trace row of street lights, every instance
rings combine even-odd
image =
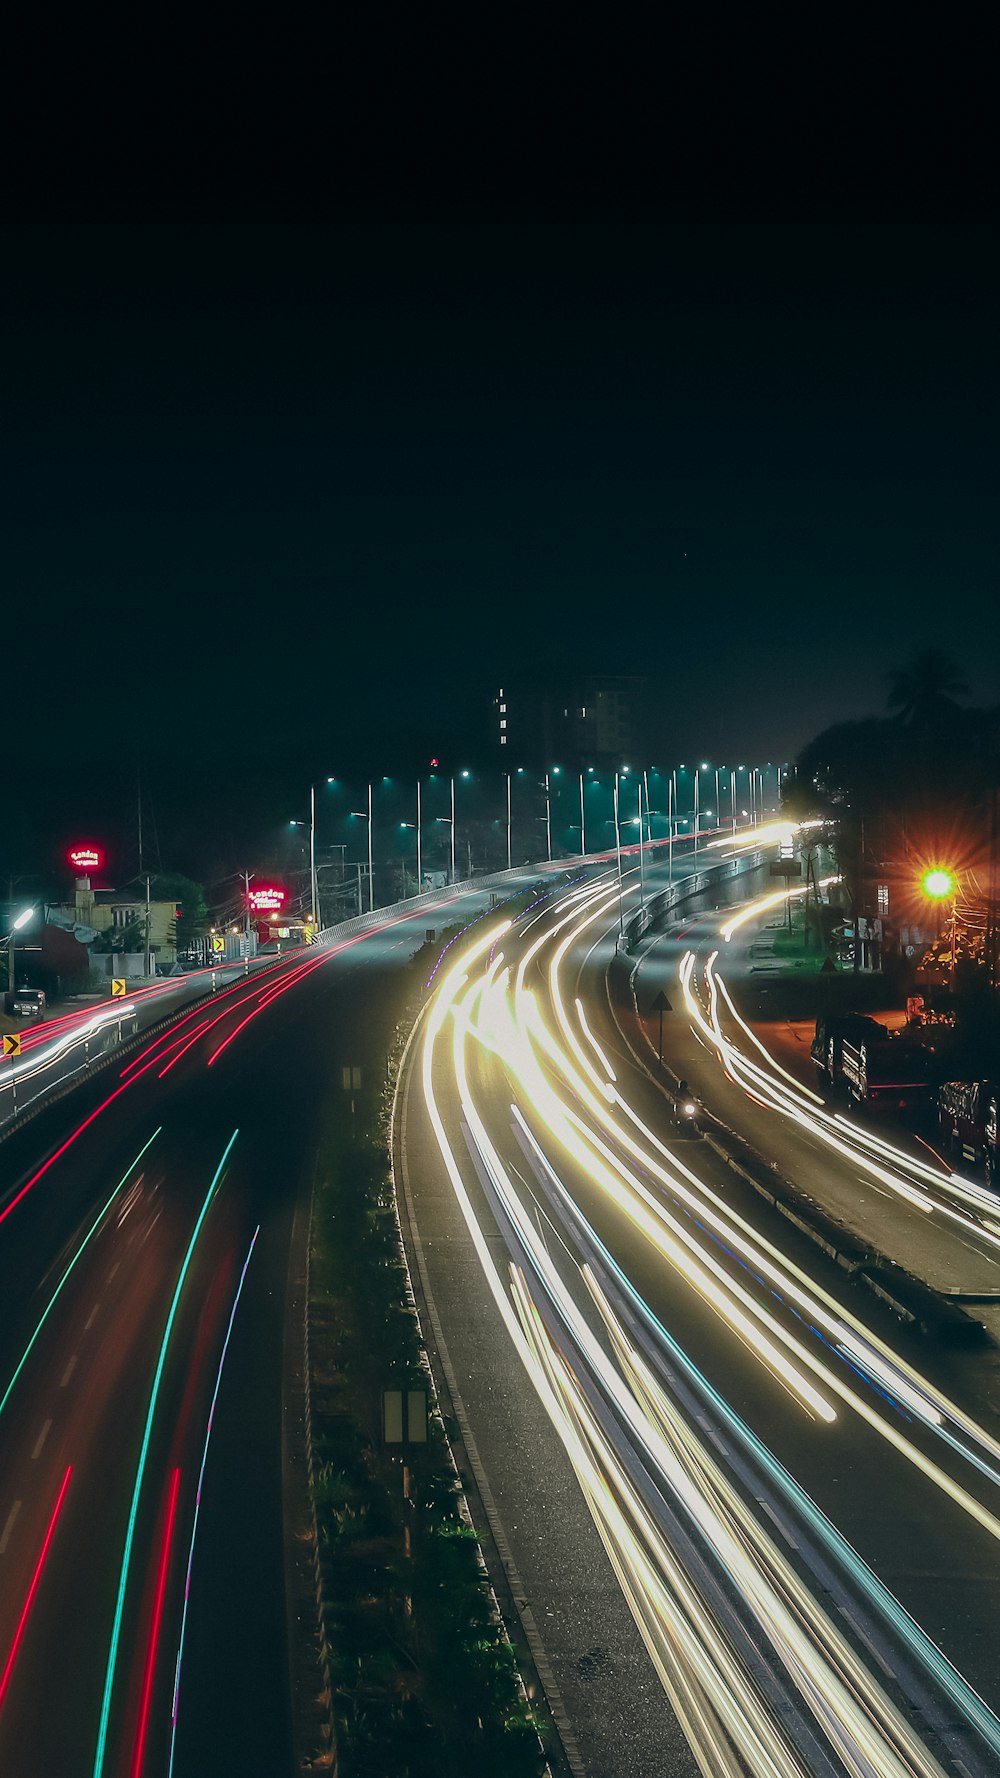
[[[625,825],[636,824],[641,845],[645,824],[647,844],[653,841],[652,817],[666,821],[671,878],[674,841],[692,819],[694,846],[696,851],[704,820],[713,819],[713,809],[701,807],[702,780],[705,773],[714,772],[714,818],[722,822],[722,796],[725,774],[729,774],[728,796],[734,833],[739,818],[760,821],[764,806],[764,769],[756,767],[712,767],[704,761],[693,772],[692,816],[679,816],[679,781],[690,769],[682,765],[662,776],[653,769],[653,775],[667,783],[667,810],[650,808],[648,769],[634,775],[627,766],[614,774],[614,816],[616,843],[620,850],[619,785],[635,778],[637,789],[637,815],[625,818]],[[316,783],[309,792],[309,822],[289,820],[289,827],[308,825],[311,917],[317,927],[320,922],[316,844]],[[352,818],[367,821],[368,908],[374,910],[373,782],[367,784],[367,808],[351,811]],[[449,827],[449,875],[452,882],[457,874],[456,775],[449,776],[450,814],[435,816],[432,820]],[[538,787],[544,792],[546,859],[551,862],[553,846],[552,813],[554,780],[563,776],[561,766],[546,769]],[[592,767],[578,773],[579,799],[579,826],[581,858],[587,856],[587,819],[586,790],[602,783]],[[416,821],[401,820],[398,827],[415,829],[418,894],[423,889],[423,826],[422,781],[416,780]],[[527,776],[524,768],[503,773],[506,783],[506,857],[508,870],[513,865],[513,780]],[[745,798],[738,800],[739,774],[748,773]],[[780,792],[781,767],[776,768],[775,793]],[[472,776],[467,768],[458,775],[464,780]],[[339,781],[331,776],[325,782],[331,786]]]

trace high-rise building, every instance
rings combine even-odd
[[[647,680],[640,675],[581,675],[558,683],[532,684],[506,682],[493,699],[495,755],[503,762],[544,764],[558,762],[578,771],[587,767],[620,767],[644,756]]]

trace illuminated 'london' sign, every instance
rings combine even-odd
[[[251,910],[257,912],[281,912],[287,895],[283,889],[274,887],[266,887],[249,891],[249,905]]]
[[[79,846],[71,849],[67,855],[68,861],[74,870],[83,873],[100,868],[102,861],[102,855],[96,847],[88,846]]]

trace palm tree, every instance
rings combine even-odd
[[[941,650],[929,648],[916,653],[907,665],[888,674],[890,688],[887,700],[888,710],[896,712],[899,720],[907,726],[926,729],[955,714],[959,708],[955,701],[956,695],[968,694],[969,689],[956,662]]]

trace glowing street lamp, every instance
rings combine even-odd
[[[950,984],[954,989],[956,959],[957,915],[957,877],[952,871],[940,866],[934,866],[925,871],[921,878],[921,887],[927,898],[938,903],[951,900],[950,919]]]
[[[368,785],[367,798],[368,804],[367,811],[351,811],[352,815],[356,818],[366,819],[368,824],[368,866],[369,888],[369,913],[373,913],[374,905],[373,861],[372,822],[372,785],[370,781]]]
[[[7,941],[8,953],[8,987],[12,994],[15,988],[15,949],[14,934],[25,926],[35,912],[35,906],[31,905],[25,909],[11,922]]]
[[[957,887],[957,882],[953,873],[941,867],[933,867],[925,872],[921,879],[921,886],[925,895],[932,900],[945,900],[954,895]]]

